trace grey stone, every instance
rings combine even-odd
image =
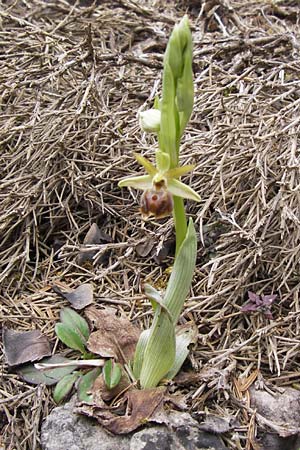
[[[77,414],[73,413],[74,403],[70,402],[62,406],[55,408],[43,423],[41,433],[41,445],[43,450],[117,450],[129,450],[131,436],[114,436],[105,431],[97,422]]]
[[[130,435],[122,436],[118,435],[116,436],[107,432],[95,421],[89,418],[79,415],[74,412],[74,400],[62,406],[55,408],[46,419],[42,426],[41,435],[41,445],[43,450],[133,450],[225,450],[226,448],[219,437],[211,433],[199,430],[199,424],[188,413],[172,412],[168,415],[168,427],[164,425],[149,426]],[[166,420],[162,416],[161,421]]]
[[[300,435],[296,432],[299,430],[300,418],[300,393],[297,389],[289,388],[281,389],[281,392],[270,393],[263,390],[256,389],[253,385],[250,390],[251,406],[262,416],[273,424],[274,428],[271,432],[259,430],[258,436],[258,440],[262,450],[298,450],[300,447]],[[281,428],[291,431],[285,436],[279,436]]]
[[[130,446],[130,450],[172,450],[176,448],[180,449],[180,447],[175,447],[176,443],[172,433],[163,426],[155,426],[153,427],[144,429],[138,432],[134,433],[131,439]]]

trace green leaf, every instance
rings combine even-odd
[[[60,403],[71,391],[73,387],[74,384],[80,375],[80,373],[77,373],[79,372],[67,375],[60,380],[57,384],[54,390],[53,394],[53,398],[56,403]]]
[[[160,308],[164,310],[169,317],[172,322],[172,317],[168,309],[164,303],[162,298],[159,293],[155,288],[148,284],[145,284],[144,287],[145,293],[148,298],[150,301],[153,308],[154,312],[160,312]]]
[[[56,334],[61,341],[70,348],[80,351],[81,353],[85,353],[85,347],[86,341],[84,337],[80,334],[79,334],[66,324],[62,323],[57,323],[55,326],[55,330]]]
[[[85,340],[85,342],[89,339],[90,332],[88,324],[84,318],[82,317],[76,312],[72,309],[67,307],[62,310],[61,309],[60,318],[61,322],[66,325],[70,328],[72,329]]]
[[[115,387],[119,384],[120,381],[122,376],[122,372],[121,365],[117,363],[115,363],[110,358],[105,364],[103,368],[103,378],[106,385],[109,390],[113,389]]]
[[[176,351],[174,364],[170,371],[167,373],[166,378],[171,380],[176,376],[183,364],[189,353],[188,346],[193,342],[195,342],[197,335],[198,331],[196,326],[188,324],[188,326],[179,327],[176,331]]]
[[[180,137],[181,137],[188,122],[192,113],[194,101],[194,88],[192,66],[192,55],[190,51],[187,51],[185,56],[184,69],[182,77],[178,80],[177,87],[176,96],[177,100],[177,104],[180,115]]]
[[[161,151],[162,150],[157,150],[156,153],[156,162],[157,168],[159,172],[163,173],[168,171],[170,167],[170,158],[169,154]]]
[[[153,108],[156,109],[160,110],[160,100],[158,96],[156,96],[154,102]]]
[[[18,371],[18,373],[26,382],[34,384],[42,384],[51,385],[55,384],[66,375],[71,373],[77,368],[76,361],[74,361],[74,366],[70,366],[66,367],[58,368],[43,370],[39,370],[35,368],[33,364],[28,364],[21,367]],[[59,363],[70,362],[71,360],[67,358],[57,355],[47,358],[40,361],[40,363],[55,364]]]
[[[174,364],[175,356],[175,338],[174,327],[169,315],[167,312],[160,308],[160,312],[155,315],[150,331],[150,335],[146,345],[140,377],[141,388],[146,389],[156,387],[161,380],[168,372]]]
[[[164,308],[157,308],[144,353],[142,367],[140,377],[140,383],[142,388],[151,388],[156,386],[164,378],[174,365],[176,349],[175,334],[174,326],[177,322],[185,300],[190,288],[195,266],[197,249],[197,241],[193,221],[190,219],[186,235],[184,240],[180,247],[176,257],[172,272],[163,301]],[[153,297],[157,302],[157,294],[151,292]]]
[[[169,39],[167,47],[164,58],[164,67],[167,62],[169,64],[173,74],[175,80],[181,76],[183,68],[182,49],[180,35],[180,24],[176,24],[173,30]]]
[[[144,358],[145,349],[150,335],[150,329],[147,329],[141,332],[137,345],[136,346],[133,363],[133,375],[137,381],[140,377],[141,370]]]
[[[189,222],[186,236],[179,249],[167,287],[164,299],[164,303],[172,315],[173,323],[176,324],[190,289],[196,262],[197,248],[197,239],[195,229],[191,218]]]
[[[92,395],[88,392],[90,392],[96,379],[101,373],[101,369],[99,368],[95,368],[87,373],[81,377],[79,382],[78,385],[77,391],[78,399],[81,401],[87,402],[91,402],[93,400]]]

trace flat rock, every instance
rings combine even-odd
[[[300,447],[300,437],[299,433],[300,421],[300,391],[289,387],[281,390],[281,392],[275,392],[272,394],[264,390],[256,389],[253,385],[250,389],[251,407],[256,409],[257,413],[261,414],[264,418],[271,422],[273,430],[268,431],[268,426],[263,430],[259,431],[258,437],[262,450],[298,450]]]
[[[189,414],[176,412],[171,414],[170,422],[174,431],[164,425],[149,426],[137,432],[124,436],[110,434],[105,430],[95,421],[89,418],[79,415],[74,412],[74,407],[75,401],[71,401],[62,406],[55,408],[46,419],[42,426],[41,435],[41,442],[42,450],[59,450],[63,449],[70,450],[153,450],[227,450],[219,437],[213,434],[199,429],[198,424]]]
[[[116,450],[130,450],[130,437],[125,436],[115,436],[108,433],[94,421],[81,415],[78,415],[73,412],[74,406],[74,402],[72,401],[62,406],[54,408],[43,424],[41,432],[41,446],[43,450]]]

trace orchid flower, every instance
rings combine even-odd
[[[131,187],[143,190],[144,192],[141,199],[141,211],[144,218],[153,215],[157,218],[161,218],[170,214],[173,209],[173,195],[179,197],[196,201],[200,201],[200,196],[190,187],[179,180],[179,178],[194,169],[194,165],[187,165],[179,167],[170,168],[170,155],[158,149],[156,152],[156,167],[147,158],[135,153],[136,160],[145,168],[147,175],[125,178],[119,182],[119,187]]]

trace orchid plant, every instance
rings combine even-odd
[[[155,165],[139,154],[135,154],[136,160],[144,167],[146,174],[123,179],[119,183],[119,187],[132,187],[143,191],[141,198],[141,212],[144,218],[152,216],[159,219],[173,213],[176,236],[176,253],[174,265],[164,296],[152,287],[146,284],[145,291],[154,309],[154,318],[151,328],[142,332],[136,349],[132,370],[134,377],[138,380],[142,389],[155,387],[164,379],[172,379],[179,370],[188,354],[188,346],[191,342],[194,334],[192,327],[184,331],[176,326],[184,303],[190,289],[196,261],[197,243],[195,230],[192,219],[187,221],[184,205],[184,198],[200,202],[200,196],[189,186],[181,182],[179,178],[195,168],[191,165],[180,166],[179,161],[180,140],[191,115],[193,107],[194,95],[192,64],[192,37],[187,16],[174,28],[169,40],[164,58],[162,92],[161,99],[156,98],[153,109],[140,113],[139,120],[143,131],[157,133],[159,147],[155,153]]]

